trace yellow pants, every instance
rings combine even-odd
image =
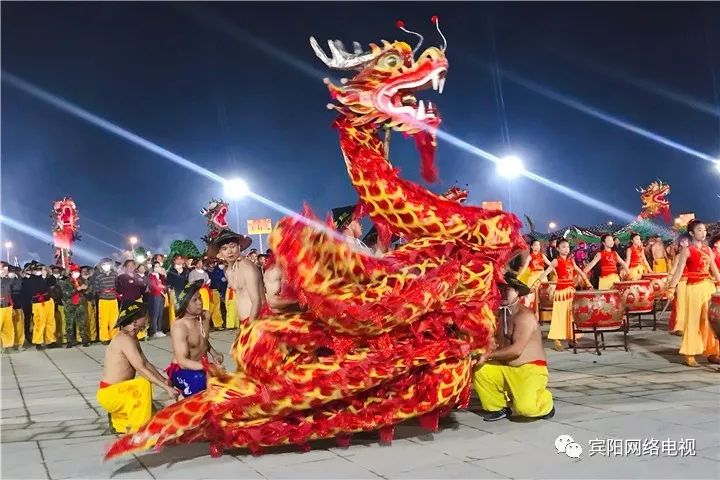
[[[0,307],[0,346],[3,348],[8,348],[14,346],[15,334],[13,320],[13,306],[8,306],[6,307]]]
[[[524,417],[539,417],[547,414],[553,409],[553,397],[547,388],[548,378],[548,367],[532,364],[526,364],[518,367],[490,363],[486,363],[474,371],[474,387],[480,400],[483,410],[490,412],[496,412],[508,406],[511,400],[514,413]]]
[[[668,265],[667,260],[668,259],[664,258],[653,259],[653,272],[656,273],[668,273]]]
[[[220,294],[218,290],[211,290],[212,294],[211,303],[211,315],[212,323],[215,328],[222,328],[223,322],[221,311],[221,301]]]
[[[633,267],[628,269],[628,276],[627,280],[630,281],[636,281],[641,279],[643,274],[645,273],[645,269],[644,265],[639,265],[635,267]]]
[[[117,321],[119,316],[119,309],[117,300],[113,299],[100,299],[98,303],[98,335],[101,342],[110,341],[119,332],[113,328]]]
[[[204,288],[200,288],[200,294],[202,305],[202,310],[210,312],[209,311],[211,310],[210,299],[210,295],[208,289]]]
[[[674,305],[675,325],[672,331],[678,332],[682,332],[685,328],[687,316],[687,311],[686,306],[687,300],[686,296],[687,280],[683,278],[677,283]]]
[[[94,301],[88,301],[87,304],[88,326],[88,333],[90,341],[97,341],[98,337],[97,312]]]
[[[14,345],[20,347],[24,346],[25,340],[25,325],[24,312],[22,308],[13,310],[14,339]]]
[[[608,290],[613,289],[615,283],[620,281],[620,278],[618,274],[609,274],[611,275],[603,276],[599,277],[599,281],[598,288],[600,290]]]
[[[98,389],[96,396],[98,402],[101,407],[110,413],[113,427],[117,433],[135,433],[150,420],[152,413],[152,384],[143,376],[129,380]]]
[[[226,328],[239,328],[237,305],[235,299],[235,294],[234,289],[228,288],[226,292]]]
[[[55,301],[50,299],[44,302],[32,303],[33,327],[33,334],[32,343],[38,345],[56,343]]]
[[[701,282],[687,285],[685,294],[686,300],[685,306],[686,316],[680,352],[683,355],[720,355],[720,349],[719,342],[715,337],[709,323],[708,313],[709,301],[715,290],[714,284],[710,279]]]
[[[69,340],[66,337],[66,318],[65,313],[64,306],[58,305],[55,312],[56,332],[56,336],[59,343],[64,343]]]
[[[575,289],[571,287],[559,291],[555,290],[554,297],[553,306],[550,329],[548,335],[548,339],[555,340],[571,340],[573,337],[572,331],[573,327],[572,312],[572,305]]]

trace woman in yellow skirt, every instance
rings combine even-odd
[[[715,263],[712,250],[704,244],[707,233],[705,224],[699,221],[691,221],[688,225],[688,232],[692,239],[691,245],[680,250],[677,267],[668,286],[668,295],[670,299],[676,294],[675,289],[685,269],[687,276],[687,284],[684,295],[685,299],[684,308],[686,315],[680,354],[685,356],[685,363],[689,366],[694,367],[699,366],[694,356],[699,355],[707,356],[709,362],[720,364],[720,343],[711,330],[708,317],[709,301],[716,289],[713,280],[720,283],[720,273]]]
[[[632,281],[636,281],[641,279],[643,274],[652,271],[644,251],[641,236],[637,233],[633,233],[631,238],[632,242],[631,246],[628,248],[626,256],[626,262],[628,265],[628,276],[627,280]]]
[[[533,239],[530,244],[530,253],[526,258],[518,273],[517,279],[529,287],[532,291],[527,295],[521,297],[521,302],[528,308],[535,312],[537,311],[537,288],[541,278],[545,281],[545,277],[542,277],[544,270],[552,264],[541,251],[541,244],[539,240]]]
[[[682,337],[686,321],[686,310],[685,305],[686,299],[687,273],[687,269],[683,268],[680,279],[677,284],[670,318],[668,324],[668,333]],[[678,238],[676,243],[678,250],[689,247],[692,238],[687,234],[681,234]],[[667,284],[669,285],[677,268],[678,263],[680,258],[678,253],[674,257],[671,269],[668,275]]]
[[[563,340],[570,342],[573,337],[572,303],[574,298],[574,277],[576,273],[582,277],[587,285],[591,285],[586,275],[575,263],[570,254],[569,242],[565,239],[561,239],[558,243],[558,249],[559,257],[551,262],[551,266],[545,271],[544,276],[554,270],[557,274],[557,285],[554,295],[550,330],[548,334],[548,339],[553,340],[554,350],[559,351],[565,350],[561,342]]]

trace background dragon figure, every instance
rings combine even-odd
[[[321,50],[315,39],[310,39],[314,51],[328,67],[356,72],[339,86],[326,81],[339,115],[335,123],[349,176],[360,197],[359,213],[371,216],[384,243],[395,235],[407,239],[407,243],[380,258],[359,253],[330,229],[309,225],[318,222],[308,208],[304,214],[315,222],[289,217],[281,220],[269,241],[288,282],[308,309],[304,313],[271,315],[243,324],[231,351],[238,370],[232,373],[211,369],[208,390],[161,410],[142,430],[119,439],[108,451],[105,458],[175,443],[210,441],[212,455],[219,455],[224,448],[247,448],[255,454],[264,447],[291,443],[305,449],[309,440],[336,437],[339,444],[347,446],[351,432],[379,430],[381,441],[391,442],[395,424],[417,416],[424,427],[435,431],[439,416],[468,403],[471,384],[471,351],[486,349],[495,328],[494,310],[499,300],[495,283],[502,278],[502,267],[516,250],[526,247],[520,234],[521,222],[511,214],[463,205],[403,179],[387,160],[379,132],[387,126],[414,137],[422,159],[422,172],[429,181],[434,179],[435,130],[441,121],[437,107],[415,97],[420,90],[443,91],[447,66],[444,48],[413,49],[406,42],[383,42],[363,52],[356,43],[354,53],[347,52],[339,41],[329,41],[330,56]],[[463,191],[451,196],[464,201]]]
[[[229,228],[226,218],[228,211],[228,204],[221,199],[217,200],[213,198],[209,203],[207,207],[201,210],[201,214],[207,218],[208,234],[202,238],[207,243],[212,243],[221,231]]]
[[[55,249],[55,264],[66,268],[71,262],[72,250],[72,246],[74,242],[79,240],[78,229],[78,216],[76,204],[71,197],[65,197],[62,199],[54,202],[51,217],[53,221],[53,241]]]
[[[662,216],[666,223],[671,223],[670,201],[666,198],[670,192],[670,186],[659,180],[651,182],[646,188],[636,190],[641,194],[642,208],[639,219],[647,219],[655,217]]]

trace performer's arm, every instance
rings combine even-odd
[[[600,260],[601,258],[601,254],[597,253],[591,262],[587,264],[583,270],[586,274],[590,272]]]
[[[710,256],[710,270],[716,282],[720,282],[720,271],[715,261],[714,252],[711,251]]]
[[[671,298],[674,296],[675,287],[676,287],[681,277],[685,267],[687,259],[689,255],[689,251],[687,247],[684,247],[680,252],[677,258],[677,263],[675,269],[675,271],[667,285],[667,289],[668,293]]]
[[[625,271],[629,270],[629,263],[625,262],[615,251],[615,254],[617,262],[618,263],[622,266]]]
[[[175,323],[171,330],[171,340],[173,351],[173,356],[175,360],[182,369],[195,370],[205,370],[202,362],[189,359],[189,349],[187,339],[187,330],[185,326],[181,324]]]
[[[644,264],[647,269],[648,272],[652,272],[652,268],[649,263],[647,259],[647,256],[644,251],[643,254],[642,259],[644,263]]]
[[[242,269],[241,273],[244,281],[247,294],[251,302],[251,308],[249,316],[249,320],[254,320],[258,316],[264,293],[262,279],[259,269],[248,261],[249,262],[242,262],[240,266]]]
[[[573,261],[573,265],[575,272],[577,272],[584,280],[586,284],[587,285],[592,287],[592,285],[584,271],[578,267],[574,260]]]
[[[546,266],[550,266],[551,264],[551,262],[545,254],[543,254],[543,260]]]
[[[165,380],[151,364],[150,367],[137,341],[129,338],[122,338],[120,346],[123,354],[134,369],[138,373],[168,393],[169,396],[177,398],[178,394],[175,390],[167,384]]]

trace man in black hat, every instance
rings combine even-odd
[[[503,301],[500,309],[498,327],[495,337],[496,348],[491,347],[479,357],[474,374],[474,386],[484,410],[488,412],[484,419],[488,421],[496,421],[508,417],[511,413],[507,398],[512,398],[513,409],[518,416],[537,418],[549,418],[555,415],[552,394],[547,390],[548,374],[547,364],[538,322],[536,315],[519,301],[521,297],[530,293],[529,287],[519,280],[513,272],[506,272],[505,283],[499,285]]]
[[[210,322],[209,316],[203,314],[203,307],[200,292],[204,285],[204,281],[200,280],[186,286],[178,297],[178,304],[177,317],[171,328],[171,339],[173,350],[173,359],[166,371],[174,386],[180,390],[185,398],[206,389],[207,383],[207,377],[205,369],[209,353],[215,363],[221,364],[224,357],[211,346],[209,340]]]
[[[228,287],[226,301],[227,312],[226,328],[233,328],[238,326],[238,321],[252,320],[257,318],[264,299],[264,288],[260,271],[257,266],[248,259],[242,256],[241,252],[249,247],[252,242],[250,238],[227,229],[221,232],[209,245],[208,256],[215,256],[228,263],[225,271],[228,282]],[[231,318],[236,311],[235,319]]]
[[[133,433],[148,422],[152,414],[152,384],[161,388],[173,399],[177,399],[179,392],[170,386],[157,368],[150,363],[143,353],[137,337],[138,333],[146,328],[146,308],[142,303],[134,302],[129,304],[121,311],[114,327],[118,332],[106,348],[102,378],[96,397],[98,402],[110,415],[113,428],[119,433]]]

